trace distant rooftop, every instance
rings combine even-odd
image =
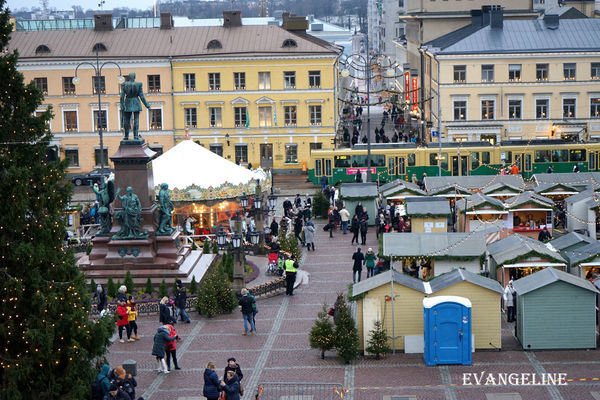
[[[84,19],[63,19],[41,20],[16,20],[15,31],[36,31],[59,30],[94,30],[94,18],[86,18]],[[113,17],[113,26],[115,29],[124,28],[160,28],[160,18],[146,17]]]

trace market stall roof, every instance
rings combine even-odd
[[[521,175],[471,175],[469,176],[444,176],[440,177],[428,176],[424,177],[424,183],[428,192],[437,191],[437,188],[456,185],[463,188],[473,191],[484,190],[489,186],[499,183],[507,185],[519,189],[519,191],[525,190],[525,184]]]
[[[488,196],[512,196],[523,191],[525,187],[518,187],[506,182],[498,182],[490,185],[481,190],[482,193]]]
[[[544,183],[534,188],[534,191],[539,194],[544,196],[553,195],[573,195],[577,194],[581,191],[573,186],[568,185],[560,183]]]
[[[443,257],[447,256],[454,257],[479,257],[486,252],[486,247],[485,234],[478,232],[473,232],[465,233],[461,232],[437,233],[416,233],[385,233],[383,236],[383,255],[388,256],[398,256],[417,257],[421,256],[430,257]]]
[[[411,197],[405,199],[407,215],[411,217],[443,217],[450,216],[451,212],[449,203],[446,199],[442,199],[435,197]]]
[[[498,210],[504,210],[504,203],[496,198],[484,195],[478,192],[468,197],[456,201],[457,210],[464,210],[465,208],[469,210],[474,210],[484,208],[492,208]]]
[[[565,199],[566,204],[573,204],[582,201],[586,201],[594,197],[598,197],[597,193],[590,189],[587,189],[582,191],[575,195],[569,197]]]
[[[155,185],[159,185],[164,182],[168,184],[170,189],[183,189],[193,186],[201,188],[217,187],[227,183],[234,185],[245,184],[254,179],[264,179],[264,175],[237,165],[214,153],[191,140],[184,140],[152,161],[154,180]]]
[[[504,205],[509,209],[513,210],[527,204],[534,203],[543,207],[551,209],[555,203],[551,199],[537,194],[531,191],[526,191],[506,200]]]
[[[560,252],[568,261],[570,267],[575,267],[581,264],[595,259],[600,256],[600,242],[594,241],[576,249],[564,250]]]
[[[596,183],[600,182],[600,172],[581,172],[579,173],[553,173],[549,174],[545,173],[535,174],[532,177],[538,186],[547,183],[559,183],[575,187],[580,190],[585,188],[592,184],[592,178]]]
[[[341,199],[345,199],[350,200],[354,198],[356,199],[365,198],[377,198],[378,196],[377,183],[345,183],[341,185],[341,186],[339,195]]]
[[[410,288],[414,290],[426,293],[426,289],[423,281],[393,269],[376,275],[368,279],[363,280],[352,285],[352,295],[356,296],[381,286],[385,284],[389,284],[392,280],[396,283]]]
[[[427,192],[430,196],[445,197],[463,197],[470,196],[473,192],[467,188],[459,186],[458,184],[449,184],[447,185],[439,186],[432,189],[428,189]]]
[[[399,179],[393,181],[383,185],[379,187],[379,193],[384,197],[389,199],[390,197],[395,198],[395,197],[402,198],[408,196],[413,196],[418,195],[427,196],[426,192],[420,189],[420,187],[416,184]],[[402,197],[396,196],[400,194]]]
[[[438,276],[429,281],[432,293],[438,291],[462,281],[466,281],[490,290],[502,293],[503,289],[499,282],[497,281],[460,268]]]
[[[571,250],[579,248],[588,244],[594,242],[594,240],[587,236],[575,232],[571,232],[550,241],[549,244],[555,249],[559,251],[566,250]]]
[[[544,243],[520,234],[516,233],[505,238],[487,245],[487,249],[491,256],[498,265],[508,264],[510,262],[526,259],[528,256],[546,258],[559,263],[566,263],[566,260],[556,251],[548,247]]]
[[[592,283],[576,276],[553,268],[547,268],[517,280],[513,282],[513,287],[519,296],[538,289],[558,281],[561,281],[597,293],[599,292]]]

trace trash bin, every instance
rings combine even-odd
[[[137,364],[135,360],[125,360],[122,365],[127,374],[131,374],[132,376],[136,376],[137,374]]]

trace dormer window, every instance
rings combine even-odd
[[[93,47],[93,52],[105,52],[107,51],[107,47],[102,43],[95,43]]]
[[[50,48],[46,45],[40,45],[36,48],[35,53],[38,54],[47,54],[51,52]]]
[[[222,47],[222,46],[221,42],[215,39],[214,39],[210,41],[207,46],[207,49],[221,49]]]
[[[285,39],[282,45],[283,48],[288,48],[297,47],[297,43],[295,40],[291,39]]]

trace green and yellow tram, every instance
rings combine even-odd
[[[553,172],[572,172],[576,164],[580,172],[600,171],[600,142],[568,142],[561,140],[512,140],[503,142],[499,145],[493,145],[488,142],[462,142],[442,143],[441,156],[438,143],[429,143],[423,147],[412,143],[371,144],[371,167],[378,180],[383,183],[397,179],[410,180],[414,174],[420,180],[425,172],[429,176],[437,176],[441,167],[441,176],[478,175],[497,175],[504,166],[508,172],[512,165],[516,165],[524,178],[529,179],[533,174],[546,172],[549,166],[553,165]],[[320,184],[322,176],[327,176],[329,184],[336,184],[340,182],[354,182],[358,171],[365,171],[367,166],[367,145],[360,144],[351,149],[312,150],[308,173],[310,180],[316,185]]]

